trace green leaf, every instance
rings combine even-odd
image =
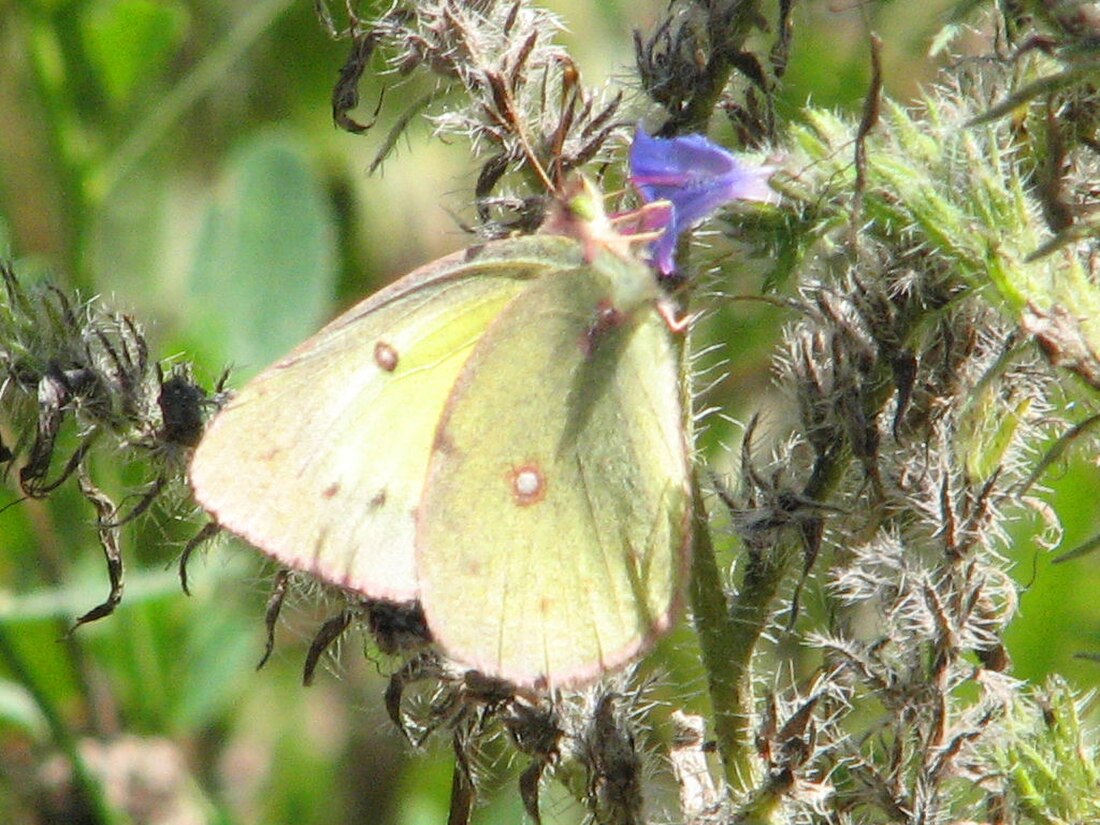
[[[189,15],[183,6],[162,0],[100,0],[89,7],[83,20],[82,33],[87,54],[109,99],[116,104],[127,102],[142,85],[143,81],[164,69],[172,53],[179,47],[189,22]]]
[[[304,151],[295,141],[268,133],[248,141],[230,157],[219,194],[206,215],[192,269],[192,292],[196,328],[200,330],[199,346],[219,360],[228,356],[233,363],[258,367],[275,359],[316,329],[327,313],[336,280],[334,219],[319,183],[308,165]]]

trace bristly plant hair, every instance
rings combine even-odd
[[[373,169],[393,150],[400,136],[416,118],[427,118],[437,135],[464,137],[481,161],[474,192],[478,206],[479,234],[496,238],[518,231],[532,231],[540,223],[546,195],[558,192],[566,176],[601,155],[609,138],[621,125],[615,118],[622,94],[608,95],[585,87],[573,59],[553,39],[563,24],[550,12],[526,1],[462,3],[452,0],[429,2],[397,2],[381,16],[365,21],[348,5],[349,26],[338,32],[327,9],[321,17],[334,35],[350,38],[353,46],[334,90],[334,121],[351,132],[365,132],[372,126],[352,119],[349,113],[359,102],[358,84],[372,64],[379,64],[378,81],[386,85],[411,82],[414,75],[426,74],[430,89],[399,115],[373,163]],[[518,198],[497,192],[497,186],[512,171],[538,186],[520,186]]]

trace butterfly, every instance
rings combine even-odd
[[[480,244],[421,267],[353,307],[247,384],[214,416],[194,454],[189,477],[197,499],[218,523],[283,564],[373,600],[420,603],[433,641],[458,664],[533,690],[583,685],[635,659],[675,623],[691,554],[689,418],[681,368],[682,338],[653,272],[638,255],[638,240],[618,233],[592,184],[579,177],[537,234]]]

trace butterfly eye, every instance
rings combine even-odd
[[[605,300],[600,302],[593,320],[580,339],[580,347],[586,358],[591,357],[596,348],[601,337],[609,331],[623,324],[626,320],[626,315],[609,300]]]

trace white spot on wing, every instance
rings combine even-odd
[[[526,506],[538,503],[545,497],[546,489],[546,480],[538,464],[530,462],[512,469],[507,475],[507,481],[510,486],[513,497],[517,504],[521,506]]]

